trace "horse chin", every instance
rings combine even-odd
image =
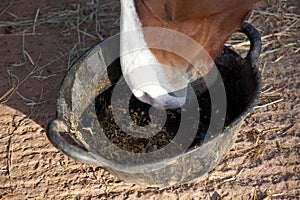
[[[154,107],[161,109],[173,109],[182,107],[185,104],[186,100],[186,89],[183,89],[179,91],[171,92],[167,92],[163,89],[156,86],[147,86],[149,87],[138,89],[140,90],[133,90],[133,94],[135,95],[137,99]]]

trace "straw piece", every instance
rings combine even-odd
[[[8,97],[15,89],[13,86],[12,88],[11,88],[0,97],[0,102]]]

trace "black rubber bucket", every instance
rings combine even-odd
[[[244,58],[225,46],[224,51],[219,55],[215,62],[223,79],[227,98],[227,112],[224,127],[220,133],[210,133],[210,138],[201,143],[194,141],[189,149],[183,152],[177,153],[171,149],[169,153],[164,152],[158,153],[159,159],[151,154],[143,154],[127,151],[121,148],[109,139],[108,133],[104,131],[99,120],[103,114],[103,110],[106,105],[99,103],[99,96],[112,88],[121,77],[120,65],[119,61],[110,59],[112,42],[108,40],[99,43],[80,58],[67,74],[62,84],[57,102],[57,117],[48,124],[47,135],[51,143],[63,153],[80,162],[104,167],[113,174],[128,182],[135,183],[144,186],[152,186],[165,187],[186,182],[199,177],[213,169],[223,158],[233,145],[243,120],[253,107],[259,96],[261,83],[260,74],[256,64],[261,48],[260,35],[252,25],[244,22],[240,30],[249,38],[251,45],[248,55]],[[112,45],[119,46],[119,40],[114,40]],[[203,97],[210,95],[207,91],[202,97],[198,97],[199,101]],[[202,128],[197,134],[207,130]],[[103,99],[109,96],[102,95]],[[105,45],[110,42],[110,46]],[[207,112],[212,112],[208,108]],[[193,146],[194,142],[198,144]]]

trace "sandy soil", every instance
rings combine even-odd
[[[299,1],[271,0],[258,4],[249,20],[260,30],[263,40],[263,51],[258,64],[262,72],[263,82],[262,94],[258,104],[246,119],[235,144],[223,161],[210,173],[183,185],[167,188],[147,188],[123,182],[100,167],[90,166],[73,161],[53,147],[47,139],[45,131],[48,122],[55,117],[56,108],[55,104],[61,81],[74,60],[89,47],[104,38],[118,31],[118,23],[119,9],[118,2],[100,0],[100,6],[89,5],[92,1],[59,1],[33,0],[29,2],[21,0],[15,1],[1,0],[0,5],[0,151],[0,199],[164,199],[300,199],[300,130],[299,126],[300,114],[300,45],[299,30],[300,9]],[[247,43],[232,40],[235,48],[242,52],[248,48]],[[96,11],[100,14],[94,18]]]

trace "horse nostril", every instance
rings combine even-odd
[[[176,98],[184,98],[186,95],[186,88],[172,92],[169,92],[168,95]]]
[[[177,96],[174,92],[170,92],[167,94],[173,97],[177,97]]]

